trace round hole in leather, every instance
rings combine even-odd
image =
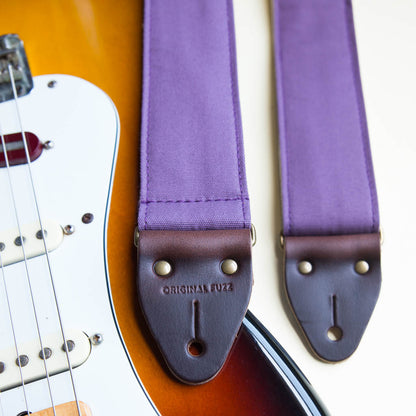
[[[203,342],[200,341],[200,340],[192,339],[188,344],[187,349],[189,354],[194,357],[198,357],[202,355],[204,352],[205,347],[204,346]]]
[[[332,326],[332,327],[328,329],[327,335],[328,337],[331,341],[336,342],[342,339],[343,334],[342,329],[336,326]]]

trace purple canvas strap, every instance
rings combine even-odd
[[[351,5],[350,0],[274,0],[274,30],[281,173],[281,181],[286,289],[293,309],[313,349],[320,358],[329,361],[340,361],[351,355],[358,345],[376,303],[381,281],[378,207],[362,91],[361,87]]]
[[[242,132],[237,85],[236,60],[232,0],[145,0],[143,91],[141,149],[141,183],[138,222],[138,251],[139,261],[138,286],[140,303],[150,329],[169,367],[177,378],[195,384],[209,380],[220,370],[234,341],[248,304],[252,283],[250,252],[250,214],[244,164]]]

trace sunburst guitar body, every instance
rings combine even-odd
[[[2,5],[0,17],[1,34],[17,33],[24,42],[35,85],[30,93],[17,99],[0,103],[0,125],[6,148],[22,150],[22,134],[38,145],[31,162],[16,159],[14,165],[0,167],[0,242],[7,242],[0,253],[3,263],[0,280],[0,416],[13,416],[30,412],[36,415],[155,415],[278,415],[311,414],[295,402],[273,360],[265,354],[265,348],[248,330],[254,321],[246,321],[227,363],[215,379],[201,386],[187,386],[170,376],[144,324],[136,296],[136,257],[133,236],[136,223],[138,192],[141,74],[142,2],[130,0],[113,1],[107,0],[23,0]],[[42,236],[46,241],[48,256],[44,248]],[[1,74],[7,79],[6,67]]]

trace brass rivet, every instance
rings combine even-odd
[[[256,229],[254,225],[255,224],[252,224],[250,229],[250,233],[252,246],[253,247],[256,245],[257,241],[257,234]]]
[[[281,249],[285,250],[284,249],[285,247],[285,238],[282,232],[280,235],[280,245]]]
[[[313,268],[312,264],[308,261],[304,260],[298,263],[298,269],[300,273],[306,275],[311,273]]]
[[[236,261],[232,259],[225,259],[221,264],[221,268],[224,274],[231,275],[236,273],[238,269],[238,265]]]
[[[370,267],[368,263],[364,260],[360,260],[356,262],[355,267],[355,271],[359,274],[365,274],[369,271]]]
[[[164,260],[158,260],[154,265],[154,269],[155,273],[159,276],[166,276],[170,274],[172,270],[172,267],[168,261]]]

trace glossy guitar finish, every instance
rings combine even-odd
[[[141,89],[141,54],[142,2],[135,0],[76,0],[68,1],[42,0],[4,4],[0,18],[1,31],[18,33],[25,42],[33,75],[54,72],[71,74],[87,79],[105,91],[113,100],[119,113],[121,126],[119,152],[112,199],[108,233],[108,262],[112,296],[121,332],[135,367],[152,400],[163,415],[240,415],[283,415],[299,414],[299,408],[286,402],[287,396],[282,391],[283,383],[260,353],[261,349],[246,331],[242,332],[230,358],[221,372],[213,381],[201,386],[185,386],[170,376],[147,330],[137,302],[135,282],[136,264],[136,252],[132,243],[137,213],[139,160],[138,156]],[[110,374],[107,380],[109,395],[114,384]],[[99,377],[105,378],[107,373],[104,368]]]

